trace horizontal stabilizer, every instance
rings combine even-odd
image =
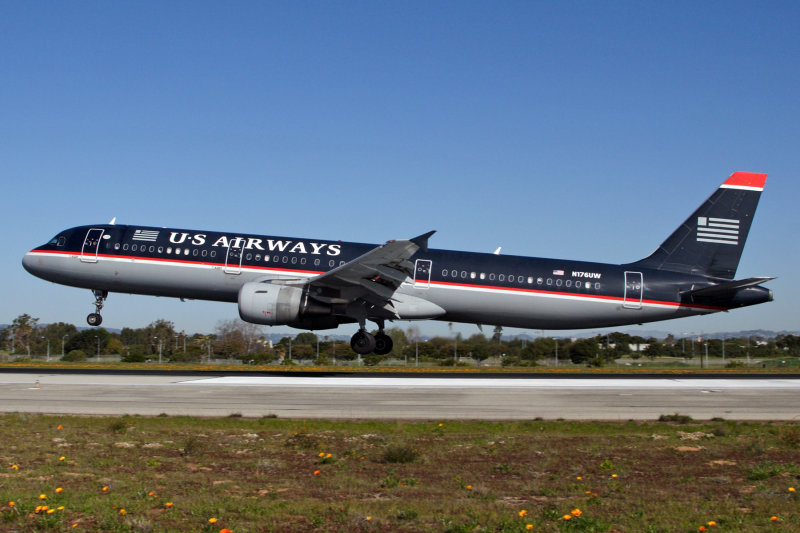
[[[758,285],[769,281],[775,279],[774,277],[754,277],[742,280],[727,282],[708,287],[688,291],[683,294],[695,297],[712,298],[735,294],[740,289]]]

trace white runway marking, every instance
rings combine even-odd
[[[545,389],[568,388],[605,389],[696,389],[717,391],[727,389],[800,389],[800,379],[692,379],[676,378],[654,379],[554,378],[515,378],[511,379],[497,378],[416,378],[348,377],[301,377],[279,376],[227,376],[214,378],[187,380],[179,383],[188,385],[250,386],[273,387],[337,387],[360,388],[453,388],[466,389],[485,388],[508,389]]]

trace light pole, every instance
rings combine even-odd
[[[95,338],[97,342],[97,352],[96,356],[99,360],[100,342],[99,337],[97,336],[95,336]]]
[[[62,360],[65,354],[65,340],[68,336],[69,335],[64,335],[62,338]]]
[[[155,336],[154,339],[154,341],[158,341],[159,359],[159,364],[163,363],[162,362],[162,344],[159,340],[157,336]]]
[[[42,336],[41,338],[46,340],[47,344],[47,350],[46,361],[49,362],[50,358],[50,343],[49,338]]]

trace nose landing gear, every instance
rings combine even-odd
[[[87,316],[87,323],[91,326],[99,326],[102,322],[102,316],[99,314],[104,305],[104,301],[108,295],[108,291],[96,290],[92,290],[94,297],[95,295],[95,300],[94,304],[96,308],[96,312],[92,313]]]

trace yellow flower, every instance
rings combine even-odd
[[[16,464],[12,464],[11,468],[15,470],[18,470],[19,468],[20,467]]]
[[[208,519],[209,524],[215,524],[217,521],[217,519],[213,517]]]
[[[570,514],[573,516],[578,517],[582,515],[582,511],[581,510],[576,508],[577,509],[572,510]]]
[[[531,524],[526,524],[525,529],[530,531],[531,529],[532,531],[534,526]]]
[[[65,461],[65,456],[61,456],[59,459],[59,461]]]
[[[710,527],[716,527],[717,525],[718,524],[714,521],[710,521],[706,524]]]
[[[47,498],[46,494],[40,494],[39,498],[40,500],[44,500],[47,499]]]
[[[797,491],[796,490],[794,487],[790,487],[789,486],[788,491],[793,493]]]
[[[319,452],[318,457],[319,457],[321,458],[325,456],[325,453],[323,452]]]
[[[329,452],[326,456],[326,458],[331,458],[332,456],[331,452],[330,454]]]
[[[572,519],[572,516],[570,515],[566,514],[562,516],[563,520],[568,521]]]
[[[123,508],[122,507],[119,511],[119,512],[121,515],[125,515],[126,514],[126,510]]]
[[[365,519],[367,520],[365,521],[371,521],[372,519],[372,517],[371,516],[367,516]]]
[[[57,487],[55,490],[56,493],[60,493],[63,492],[63,488],[61,487]]]
[[[14,501],[10,501],[9,503],[8,501],[8,505],[9,507],[13,507],[15,506],[15,502]]]
[[[56,511],[53,509],[49,509],[45,512],[48,514],[52,514]]]
[[[582,477],[581,476],[577,476],[576,479],[580,481],[582,480]]]
[[[619,476],[616,474],[612,474],[612,476],[611,477],[615,479]]]
[[[523,509],[518,512],[518,516],[521,518],[526,516],[527,515],[527,511]]]
[[[109,489],[109,487],[107,486],[103,486],[102,489],[103,492],[107,492]]]
[[[173,503],[171,502],[167,502],[164,504],[166,508],[170,508],[173,507]]]
[[[465,486],[466,490],[473,490],[473,486],[470,484],[469,484]]]
[[[63,511],[65,508],[64,506],[60,506],[56,509],[59,511]]]

